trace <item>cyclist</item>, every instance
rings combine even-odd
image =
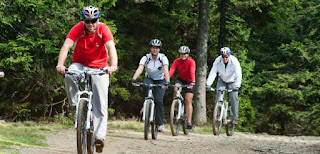
[[[156,107],[156,123],[158,126],[158,131],[163,133],[164,129],[163,120],[164,114],[163,103],[163,99],[165,91],[165,87],[166,89],[170,82],[170,80],[168,71],[169,63],[169,62],[167,58],[164,54],[160,53],[160,49],[162,45],[161,41],[157,39],[153,39],[150,43],[151,49],[150,47],[151,52],[142,57],[139,63],[139,65],[131,81],[131,82],[133,86],[137,86],[137,82],[136,80],[140,75],[143,71],[145,69],[146,71],[145,76],[144,83],[149,84],[164,84],[164,88],[158,87],[157,86],[154,90],[154,96],[155,100],[154,100]],[[148,87],[144,86],[144,96],[147,97],[148,95]]]
[[[179,51],[180,57],[176,59],[175,60],[172,65],[169,72],[169,76],[171,77],[174,73],[176,69],[178,70],[178,74],[177,79],[175,84],[176,86],[183,85],[189,85],[189,87],[184,89],[185,91],[185,101],[186,107],[187,121],[187,129],[192,129],[192,122],[191,124],[193,108],[192,105],[192,101],[194,94],[193,95],[195,88],[195,76],[196,64],[194,60],[190,58],[189,57],[190,50],[188,46],[180,46]],[[175,87],[174,92],[174,96],[176,96],[176,91],[177,89]]]
[[[237,58],[232,55],[231,56],[231,51],[229,47],[224,47],[220,49],[220,56],[217,57],[214,62],[211,70],[208,76],[206,84],[208,89],[212,85],[218,73],[217,89],[227,89],[225,88],[237,90],[230,93],[229,97],[231,101],[231,108],[233,115],[232,120],[233,118],[232,123],[235,124],[237,123],[238,115],[238,108],[239,104],[238,95],[238,91],[241,85],[242,77],[242,73],[240,64]],[[222,96],[224,95],[217,91],[216,94],[216,101],[220,99],[218,98],[224,97]]]
[[[113,36],[107,25],[99,22],[99,18],[101,17],[100,10],[93,6],[83,7],[81,15],[82,15],[83,20],[74,26],[72,28],[66,37],[66,39],[60,51],[58,62],[56,67],[57,71],[63,74],[65,73],[65,68],[64,64],[69,50],[75,44],[72,62],[68,69],[76,69],[80,70],[87,69],[96,69],[108,67],[108,74],[102,75],[92,75],[92,84],[93,98],[92,98],[94,118],[94,131],[96,151],[98,152],[102,152],[107,129],[108,107],[108,98],[109,76],[117,70],[118,60]],[[69,101],[74,107],[77,102],[76,94],[78,88],[71,75],[65,74],[65,80],[66,90]],[[108,62],[110,59],[110,66],[108,66]]]

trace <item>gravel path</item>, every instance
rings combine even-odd
[[[188,135],[179,134],[178,136],[172,136],[169,129],[163,133],[159,133],[157,140],[143,140],[143,132],[137,132],[130,130],[113,130],[108,135],[105,142],[104,154],[133,154],[137,153],[141,154],[158,153],[168,154],[183,153],[260,153],[309,153],[320,154],[320,137],[310,136],[297,136],[293,137],[285,136],[277,136],[261,134],[253,134],[236,132],[231,138],[223,134],[216,136],[209,134],[195,134],[191,133]],[[50,146],[46,148],[31,147],[22,149],[19,150],[19,153],[26,154],[72,154],[76,153],[76,134],[75,130],[64,130],[57,133],[46,134],[47,138],[47,142]]]

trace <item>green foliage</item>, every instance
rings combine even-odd
[[[71,27],[81,20],[80,12],[84,6],[93,5],[99,7],[102,15],[100,21],[107,23],[115,37],[119,63],[119,69],[116,74],[110,76],[109,113],[113,116],[124,118],[132,118],[138,116],[142,105],[142,88],[131,86],[130,81],[137,67],[141,57],[151,51],[148,44],[151,39],[156,38],[160,39],[163,44],[161,52],[166,54],[171,64],[178,56],[178,49],[180,45],[188,45],[191,49],[191,57],[195,58],[198,21],[198,1],[184,0],[123,0],[81,1],[59,0],[55,1],[17,0],[0,0],[0,70],[6,73],[5,78],[0,78],[0,108],[1,118],[13,120],[30,120],[41,117],[48,117],[55,116],[55,119],[67,124],[68,120],[62,117],[69,113],[64,86],[64,76],[57,73],[55,69],[59,52],[67,34]],[[233,54],[239,59],[243,74],[242,86],[240,91],[239,124],[239,130],[270,133],[275,134],[290,134],[319,135],[320,99],[320,35],[319,31],[320,19],[320,0],[311,1],[303,0],[276,1],[270,0],[250,1],[228,0],[226,8],[226,31],[224,44],[230,47]],[[218,38],[220,34],[220,1],[210,1],[208,56],[208,65],[211,69],[212,62],[219,54]],[[172,99],[172,89],[167,89],[165,96],[165,117]],[[212,103],[215,95],[207,92],[207,99],[208,117],[212,116]],[[68,57],[66,65],[71,64],[71,58]],[[143,81],[143,73],[137,80]]]

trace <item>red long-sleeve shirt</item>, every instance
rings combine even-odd
[[[196,65],[194,60],[188,57],[185,61],[180,58],[177,58],[173,63],[170,69],[169,74],[170,78],[173,75],[176,69],[178,70],[178,78],[185,81],[190,81],[195,82],[195,75]]]

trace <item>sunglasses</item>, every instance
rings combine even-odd
[[[230,57],[228,56],[222,56],[222,58],[224,58],[228,59]]]
[[[85,20],[83,21],[87,24],[91,24],[89,23],[95,24],[97,21],[97,19],[93,19],[91,20]]]

